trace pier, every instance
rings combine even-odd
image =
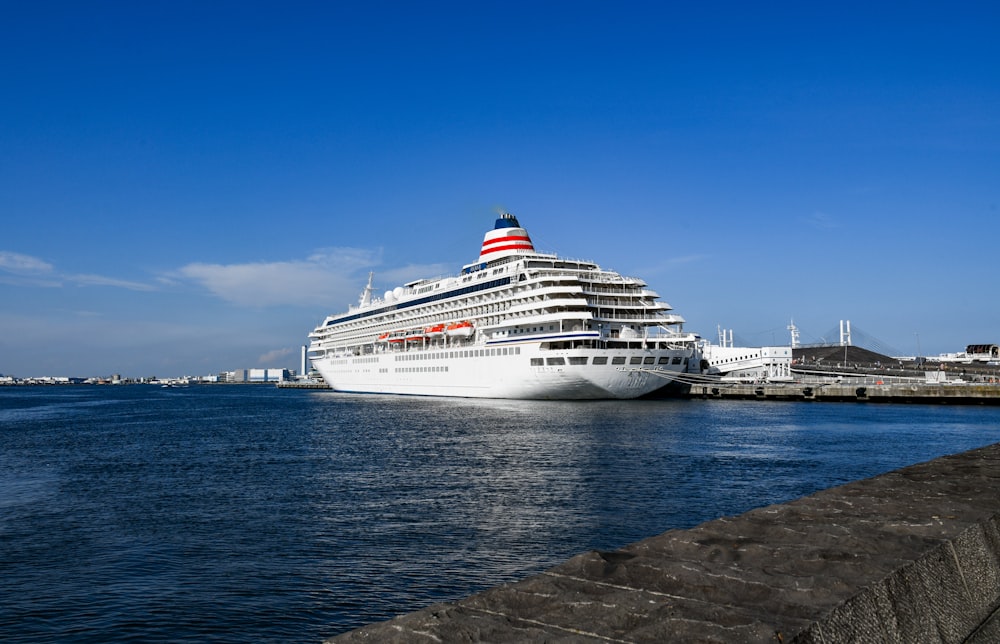
[[[1000,383],[942,383],[888,382],[888,378],[855,378],[839,382],[816,382],[804,381],[785,383],[763,383],[759,384],[725,383],[692,386],[686,395],[691,398],[714,399],[852,402],[890,403],[964,404],[1000,405]]]
[[[583,553],[548,571],[453,602],[440,604],[331,638],[329,643],[382,642],[756,642],[831,644],[838,642],[966,642],[972,644],[1000,641],[1000,443],[836,487],[787,503],[759,508],[737,516],[720,518],[686,530],[673,530],[614,551]]]
[[[685,397],[700,399],[902,403],[1000,405],[1000,372],[997,365],[987,363],[949,364],[924,361],[894,359],[860,347],[843,347],[813,347],[793,350],[794,359],[790,369],[791,379],[785,381],[741,382],[737,379],[720,378],[713,380],[696,376],[680,380],[688,385],[670,390]]]

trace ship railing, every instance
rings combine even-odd
[[[641,286],[642,282],[618,281],[614,281],[606,280],[601,282],[601,285],[595,285],[595,283],[588,280],[582,283],[582,287],[585,293],[591,294],[624,294],[632,296],[643,293],[633,287]],[[609,286],[602,286],[605,284]]]
[[[642,309],[655,308],[660,309],[656,302],[651,302],[648,298],[628,297],[600,297],[591,295],[589,305],[604,308],[637,308]]]
[[[565,268],[561,269],[541,268],[528,269],[532,277],[546,277],[565,278],[569,276],[580,278],[584,283],[626,285],[646,285],[643,279],[637,277],[621,275],[613,271],[604,270],[596,271],[589,269],[579,269]]]
[[[617,313],[613,315],[603,315],[599,313],[595,318],[603,322],[608,321],[641,321],[648,325],[675,324],[679,322],[672,322],[663,316],[652,314],[635,314]]]
[[[584,281],[585,283],[589,282],[599,284],[612,284],[622,286],[645,286],[646,282],[640,278],[631,276],[622,275],[612,272],[603,272],[598,274],[588,273]]]

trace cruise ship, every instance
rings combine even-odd
[[[486,232],[477,261],[464,266],[457,276],[413,281],[375,296],[371,273],[357,305],[327,318],[310,334],[309,360],[331,388],[343,392],[518,399],[630,399],[652,393],[686,372],[700,373],[699,336],[683,331],[684,322],[643,280],[600,268],[597,264],[536,252],[528,234],[513,214],[501,213],[492,230]]]

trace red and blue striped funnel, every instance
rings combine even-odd
[[[494,228],[486,233],[484,239],[479,260],[481,262],[492,261],[510,255],[529,253],[535,253],[533,245],[525,229],[521,228],[515,216],[504,212],[496,221]]]

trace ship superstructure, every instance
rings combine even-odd
[[[588,399],[640,397],[666,385],[670,374],[701,370],[697,335],[683,332],[683,320],[642,280],[599,268],[597,264],[536,252],[528,234],[513,215],[504,212],[485,235],[477,262],[464,266],[458,276],[414,281],[375,297],[371,275],[357,306],[327,318],[310,335],[309,358],[328,384],[337,391],[450,396],[533,399]]]

